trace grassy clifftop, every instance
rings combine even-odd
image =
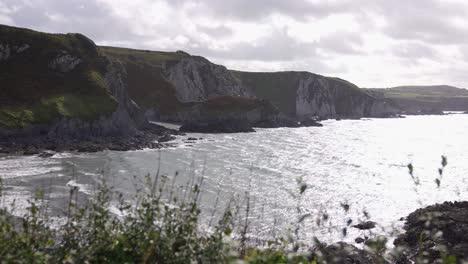
[[[30,124],[40,124],[49,123],[61,117],[78,118],[85,120],[92,120],[111,113],[116,109],[117,103],[106,88],[103,75],[105,71],[105,66],[102,62],[98,50],[92,41],[80,34],[48,34],[20,28],[0,25],[0,126],[8,128],[21,128]]]
[[[365,89],[370,93],[377,97],[391,100],[403,110],[411,112],[416,111],[440,111],[444,110],[451,111],[468,111],[468,90],[446,85],[435,85],[433,86],[404,86],[382,89]]]
[[[125,66],[127,73],[128,92],[132,99],[144,108],[149,108],[157,106],[160,111],[169,113],[175,111],[180,108],[182,104],[177,100],[175,87],[164,76],[164,68],[166,64],[177,63],[180,59],[191,56],[183,52],[164,52],[132,49],[112,47],[98,47],[101,53],[113,59],[121,61]]]

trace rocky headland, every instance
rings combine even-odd
[[[397,116],[398,110],[390,101],[379,98],[349,82],[338,78],[327,77],[307,72],[247,72],[233,71],[199,56],[194,56],[182,51],[164,52],[99,46],[82,34],[49,34],[26,29],[0,25],[0,81],[2,85],[0,92],[0,152],[14,152],[33,153],[35,149],[87,149],[91,150],[110,149],[136,149],[161,146],[158,142],[179,131],[160,128],[148,128],[151,121],[181,123],[186,131],[213,132],[240,132],[253,131],[250,127],[274,128],[281,127],[320,126],[319,120],[331,118],[392,117]]]

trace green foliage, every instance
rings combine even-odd
[[[78,118],[85,120],[92,120],[102,115],[109,115],[115,110],[117,103],[114,98],[106,96],[93,96],[85,95],[66,94],[42,99],[38,103],[28,106],[0,107],[0,125],[10,128],[22,128],[29,124],[42,124],[51,122],[59,117]]]
[[[47,204],[43,199],[44,193],[39,189],[28,202],[29,206],[26,214],[22,217],[14,217],[8,209],[0,207],[0,263],[250,263],[254,264],[273,263],[314,263],[333,263],[345,259],[353,261],[365,256],[372,258],[373,263],[388,263],[389,258],[397,259],[401,252],[393,252],[387,248],[387,237],[381,236],[369,239],[365,242],[364,253],[352,252],[353,248],[345,244],[341,246],[342,250],[330,249],[315,238],[314,241],[316,252],[302,251],[306,247],[300,243],[299,231],[304,220],[310,216],[302,210],[303,195],[308,191],[308,185],[299,177],[297,181],[297,193],[292,195],[297,201],[298,218],[294,224],[296,229],[287,237],[280,237],[263,248],[255,244],[247,246],[246,234],[244,233],[239,244],[230,240],[231,233],[235,228],[247,233],[249,222],[249,192],[247,192],[247,203],[245,223],[241,226],[235,226],[230,202],[216,225],[208,231],[201,231],[199,224],[200,211],[199,206],[201,188],[204,179],[192,178],[189,182],[191,187],[180,195],[174,191],[175,176],[167,194],[167,177],[158,174],[152,179],[148,174],[146,188],[138,189],[136,196],[130,199],[111,189],[104,183],[99,186],[95,194],[85,202],[78,202],[78,187],[72,187],[69,194],[68,205],[65,209],[63,225],[54,226],[48,217]],[[457,258],[442,251],[437,263],[458,263]],[[416,263],[428,263],[424,252],[415,256]],[[349,203],[340,203],[346,213],[350,208]],[[426,240],[425,233],[421,231],[419,245]],[[447,164],[447,160],[444,156],[441,163],[444,168]],[[329,215],[323,214],[323,221],[327,221]],[[0,178],[0,199],[3,185]],[[117,208],[118,212],[110,211],[110,207]],[[436,230],[430,230],[434,233],[441,233]],[[16,208],[13,203],[9,208]],[[347,227],[352,223],[348,220]]]
[[[116,110],[117,103],[108,90],[103,77],[105,66],[97,48],[92,41],[79,34],[48,34],[25,29],[0,25],[0,43],[12,47],[29,46],[19,54],[12,53],[11,57],[0,64],[0,82],[3,86],[0,90],[0,126],[8,128],[21,128],[30,124],[49,123],[60,117],[80,118],[86,120],[94,120],[103,115],[107,115]],[[57,56],[63,52],[80,59],[81,63],[69,72],[60,72],[49,67],[50,62]]]
[[[124,48],[114,47],[109,47],[103,46],[98,48],[105,54],[109,56],[120,60],[125,63],[136,63],[141,65],[162,66],[164,63],[177,61],[181,59],[190,55],[183,52],[166,52],[158,51],[140,50]]]
[[[136,205],[130,205],[124,200],[122,195],[118,195],[120,216],[111,213],[109,209],[116,193],[104,184],[100,186],[95,196],[82,207],[76,202],[77,188],[71,188],[65,224],[54,230],[45,216],[45,208],[40,206],[40,192],[34,200],[30,201],[28,212],[22,219],[22,226],[16,226],[17,222],[5,208],[0,211],[0,263],[169,263],[224,263],[230,258],[230,249],[224,240],[226,234],[231,230],[230,211],[226,212],[212,232],[199,232],[198,225],[199,210],[198,206],[199,188],[196,183],[185,202],[174,197],[171,204],[162,198],[163,181],[159,181],[138,194],[135,198]]]

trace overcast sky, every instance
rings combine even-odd
[[[157,50],[181,50],[206,57],[212,61],[232,69],[256,71],[303,70],[346,79],[362,87],[385,87],[412,84],[446,84],[468,87],[468,1],[462,0],[215,0],[0,0],[0,24],[19,26],[47,32],[78,32],[87,35],[98,44]]]

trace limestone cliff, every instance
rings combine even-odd
[[[175,63],[166,65],[165,70],[169,81],[173,84],[176,89],[177,98],[182,102],[200,102],[216,96],[250,96],[249,92],[242,86],[224,66],[214,64],[202,57],[196,56],[188,56]]]
[[[397,111],[396,109],[384,100],[378,99],[360,89],[353,84],[341,79],[326,77],[306,72],[275,72],[271,73],[253,72],[245,72],[233,71],[246,89],[251,90],[256,97],[268,100],[278,107],[281,111],[291,116],[302,117],[318,116],[328,118],[333,117],[347,118],[370,117],[380,117]]]

